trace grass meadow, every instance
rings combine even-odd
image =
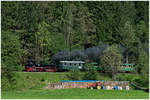
[[[16,91],[2,92],[2,98],[5,99],[148,99],[149,94],[147,92],[136,90],[132,90],[128,91],[124,90],[120,91],[116,90],[118,91],[112,90],[98,90],[94,89],[96,90],[84,89],[75,88],[73,89],[63,89],[47,90],[32,90],[20,91]]]
[[[46,86],[46,83],[52,83],[59,82],[66,79],[65,76],[68,73],[66,72],[61,72],[63,73],[57,72],[52,73],[44,72],[17,72],[17,89],[13,90],[2,90],[1,95],[3,100],[4,99],[147,99],[149,98],[149,94],[150,93],[139,90],[133,90],[133,89],[129,91],[124,90],[120,91],[114,90],[99,90],[93,89],[95,90],[85,89],[81,89],[77,88],[71,89],[55,89],[47,90],[43,88]],[[100,80],[111,80],[111,78],[103,74],[102,73],[99,77]]]

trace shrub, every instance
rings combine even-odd
[[[43,78],[40,80],[43,82],[46,80]]]
[[[70,70],[68,74],[66,76],[67,79],[72,80],[82,80],[82,76],[81,72],[77,69],[72,69],[74,70]]]
[[[10,83],[9,83],[7,78],[2,77],[1,82],[1,89],[3,90],[7,90],[11,87]]]
[[[11,67],[4,66],[2,63],[2,73],[1,71],[2,75],[1,79],[2,77],[2,83],[1,81],[2,85],[2,89],[6,90],[11,89],[15,89],[16,88],[17,80],[16,82],[17,77],[15,72],[13,72]]]
[[[86,72],[83,77],[84,80],[97,80],[98,78],[98,73],[96,69],[97,68],[93,68],[92,64],[86,64]]]
[[[24,67],[20,65],[18,67],[17,65],[15,69],[17,70],[15,71],[23,71],[24,69]]]
[[[119,75],[119,80],[122,81],[127,81],[134,82],[141,86],[141,87],[145,87],[148,88],[149,86],[149,81],[150,80],[146,79],[147,78],[139,74],[121,74],[123,75]]]

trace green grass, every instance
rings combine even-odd
[[[62,80],[65,80],[66,79],[65,76],[68,72],[17,72],[17,74],[19,77],[18,81],[19,80],[23,80],[22,79],[28,78],[28,76],[33,79],[35,80],[39,80],[43,79],[48,81],[49,82],[58,82]],[[111,78],[107,75],[103,73],[100,73],[98,77],[99,80],[111,80]],[[82,74],[84,73],[83,71]]]
[[[52,73],[48,72],[17,72],[17,78],[16,76],[17,82],[17,86],[16,84],[17,89],[21,90],[34,89],[39,89],[45,87],[47,83],[54,83],[59,82],[64,79],[64,76],[68,73],[63,72],[63,73],[56,72]]]
[[[149,94],[147,92],[136,90],[132,90],[128,91],[124,90],[120,91],[114,90],[97,90],[83,89],[75,88],[73,89],[64,89],[42,90],[34,90],[18,91],[8,91],[2,92],[2,99],[148,99]]]
[[[80,89],[60,89],[46,90],[42,88],[46,86],[46,83],[52,83],[59,82],[62,80],[67,80],[64,76],[68,73],[66,72],[52,72],[54,73],[48,72],[17,72],[17,86],[16,84],[17,89],[15,90],[10,90],[4,91],[2,88],[2,98],[5,99],[62,99],[92,99],[90,98],[97,99],[105,99],[105,98],[109,99],[109,98],[113,99],[118,98],[118,99],[125,98],[131,98],[135,99],[139,98],[144,99],[148,99],[148,93],[143,91],[137,90],[132,90],[128,91],[124,90],[123,91],[107,90],[98,90]],[[98,77],[99,80],[111,80],[111,78],[107,75],[103,73],[101,73]],[[45,81],[42,81],[43,80]]]
[[[48,81],[49,82],[58,82],[64,78],[64,76],[68,73],[64,72],[17,72],[17,73],[20,77],[21,80],[26,77],[28,76],[33,79],[39,80],[43,79]]]
[[[17,86],[16,84],[17,89],[23,90],[30,89],[38,89],[43,87],[46,86],[46,83],[53,83],[60,82],[62,80],[69,80],[65,77],[68,72],[17,72]],[[99,80],[110,80],[112,79],[108,76],[104,74],[100,74],[98,77]],[[82,74],[84,73],[83,71]]]

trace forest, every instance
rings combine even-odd
[[[53,63],[57,64],[61,60],[74,60],[78,61],[80,60],[90,62],[96,62],[100,63],[104,65],[109,65],[109,60],[101,59],[107,57],[104,55],[111,55],[110,52],[118,57],[116,62],[125,63],[131,63],[135,64],[135,73],[139,74],[143,85],[144,86],[148,87],[149,75],[149,22],[149,2],[135,1],[112,1],[114,2],[106,1],[73,1],[67,2],[63,1],[59,2],[55,1],[36,2],[30,1],[26,2],[24,1],[10,2],[2,1],[1,4],[1,42],[2,82],[8,80],[8,82],[12,82],[14,73],[12,72],[21,69],[25,65],[28,60],[34,60],[38,62]],[[110,63],[115,65],[117,63],[111,62]]]

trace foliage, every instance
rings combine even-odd
[[[112,76],[113,79],[116,80],[116,75],[120,70],[120,66],[122,58],[122,56],[119,51],[117,46],[115,45],[113,45],[111,46],[106,49],[101,57],[101,62],[100,60],[102,67],[107,67],[108,70],[107,71],[111,72]]]
[[[138,71],[140,76],[139,81],[136,81],[143,86],[149,87],[149,58],[148,54],[144,51],[141,51],[140,53],[138,62],[137,67],[137,73]]]
[[[121,30],[121,34],[119,35],[121,35],[121,39],[122,39],[120,42],[120,44],[124,46],[126,49],[126,53],[125,51],[126,55],[126,63],[128,63],[128,60],[129,52],[133,45],[135,41],[135,35],[133,27],[129,21],[128,21],[123,25],[125,26],[121,29],[119,30]]]
[[[146,76],[144,77],[138,74],[123,74],[121,75],[122,74],[118,75],[118,80],[123,81],[128,81],[133,82],[139,84],[137,85],[145,88],[149,88],[149,82],[147,81],[148,79],[147,78],[149,77]]]
[[[93,65],[88,63],[89,64],[84,65],[86,66],[86,71],[83,77],[84,80],[97,80],[98,78],[98,73],[96,69],[97,68],[93,68],[94,66]]]
[[[36,73],[32,72],[34,73],[28,72],[16,72],[15,77],[13,78],[15,78],[17,82],[16,87],[17,90],[22,90],[37,89],[41,89],[46,86],[46,83],[56,83],[61,81],[62,80],[71,80],[66,77],[69,74],[70,76],[71,72],[70,75],[68,72],[58,72],[48,73],[50,72],[45,73],[41,72]],[[5,90],[10,90],[12,89],[8,87],[10,87],[10,82],[9,84],[8,79],[2,76],[2,91]],[[111,78],[105,73],[99,73],[98,75],[98,79],[103,80],[111,80]],[[81,76],[76,76],[81,78],[79,79],[83,79],[83,75],[84,77],[85,72],[80,72],[79,70],[79,75]],[[13,90],[15,90],[14,87]],[[7,87],[9,88],[6,88]]]
[[[21,66],[19,65],[15,67],[15,70],[18,71],[23,71],[24,70],[24,66]]]
[[[40,61],[44,61],[44,54],[45,56],[44,52],[46,49],[52,45],[52,41],[50,37],[50,33],[49,33],[47,28],[50,27],[44,22],[40,24],[39,23],[38,30],[35,35],[36,39],[36,46],[37,50],[36,55],[36,60],[39,64]],[[42,59],[39,59],[40,58]]]
[[[65,77],[67,73],[62,73],[64,72],[58,73],[59,72],[54,73],[56,72],[52,73],[42,73],[44,72],[35,73],[25,72],[27,73],[22,72],[18,72],[14,74],[16,75],[12,78],[16,80],[13,82],[17,82],[15,83],[16,84],[10,83],[8,82],[8,78],[4,78],[6,77],[2,76],[2,91],[18,90],[22,90],[37,89],[41,89],[46,86],[47,83],[53,83],[60,82]],[[3,73],[2,75],[4,75]],[[13,84],[13,86],[11,85]]]
[[[3,64],[2,71],[2,90],[6,90],[15,89],[16,87],[17,82],[16,79],[16,74],[13,72],[11,71],[14,70],[9,67],[4,67],[4,66]],[[6,89],[6,87],[7,87],[7,88]]]
[[[2,31],[2,54],[1,52],[2,57],[2,61],[3,65],[7,66],[8,67],[14,67],[20,64],[20,59],[22,55],[22,51],[21,46],[19,39],[19,37],[15,34],[12,33],[14,32],[6,31]]]
[[[142,45],[144,40],[148,43],[148,2],[89,2],[91,3],[85,2],[34,2],[2,2],[2,30],[4,31],[13,30],[19,37],[21,43],[21,47],[24,51],[23,50],[23,55],[20,62],[24,65],[27,60],[31,59],[35,59],[37,55],[42,55],[42,47],[44,52],[43,57],[40,56],[40,59],[44,59],[46,63],[50,61],[51,57],[62,50],[67,49],[71,50],[78,49],[86,49],[94,46],[98,46],[99,42],[101,41],[107,44],[120,44],[126,48],[126,51],[128,51],[129,61],[134,61],[136,64],[136,60],[131,60],[136,58],[138,54],[137,54],[136,50],[139,46],[139,40],[141,40]],[[46,40],[42,42],[42,45],[36,42],[36,35],[39,37],[38,41]],[[90,60],[95,60],[98,58],[92,56]],[[37,53],[39,44],[40,46],[40,53],[41,54]],[[99,53],[95,47],[96,51],[94,55]],[[43,37],[46,35],[48,37]],[[88,54],[90,55],[94,53]],[[127,47],[130,46],[131,48]],[[39,33],[39,35],[36,34]]]
[[[85,1],[69,2],[57,2],[53,1],[45,2],[37,2],[31,1],[29,2],[2,2],[1,6],[2,10],[2,53],[1,51],[2,58],[2,62],[4,69],[8,67],[20,66],[24,66],[27,61],[32,59],[36,59],[36,61],[42,60],[47,63],[53,62],[57,63],[61,60],[87,60],[91,62],[94,61],[98,62],[102,60],[101,57],[104,51],[109,45],[116,44],[122,47],[123,62],[137,64],[136,68],[141,70],[139,72],[136,69],[136,73],[144,73],[142,76],[144,76],[148,82],[147,71],[148,62],[143,60],[142,58],[147,59],[146,54],[142,53],[144,49],[148,56],[149,51],[148,47],[149,39],[149,6],[149,2],[146,1],[142,2],[134,1],[130,2],[126,1],[112,2],[105,2],[93,1],[89,3]],[[16,70],[17,67],[13,68]]]
[[[9,89],[10,88],[15,88],[15,86],[17,83],[16,84],[15,72],[12,72],[16,70],[15,67],[19,65],[20,63],[21,53],[22,55],[21,51],[23,50],[19,47],[21,47],[20,42],[17,35],[13,34],[13,32],[6,31],[2,31],[2,53],[1,51],[2,59],[2,84],[3,82],[2,87],[2,89],[7,89],[5,85],[7,85]]]
[[[74,69],[70,70],[68,74],[66,76],[67,79],[70,80],[82,80],[82,76],[81,72],[77,69]]]

